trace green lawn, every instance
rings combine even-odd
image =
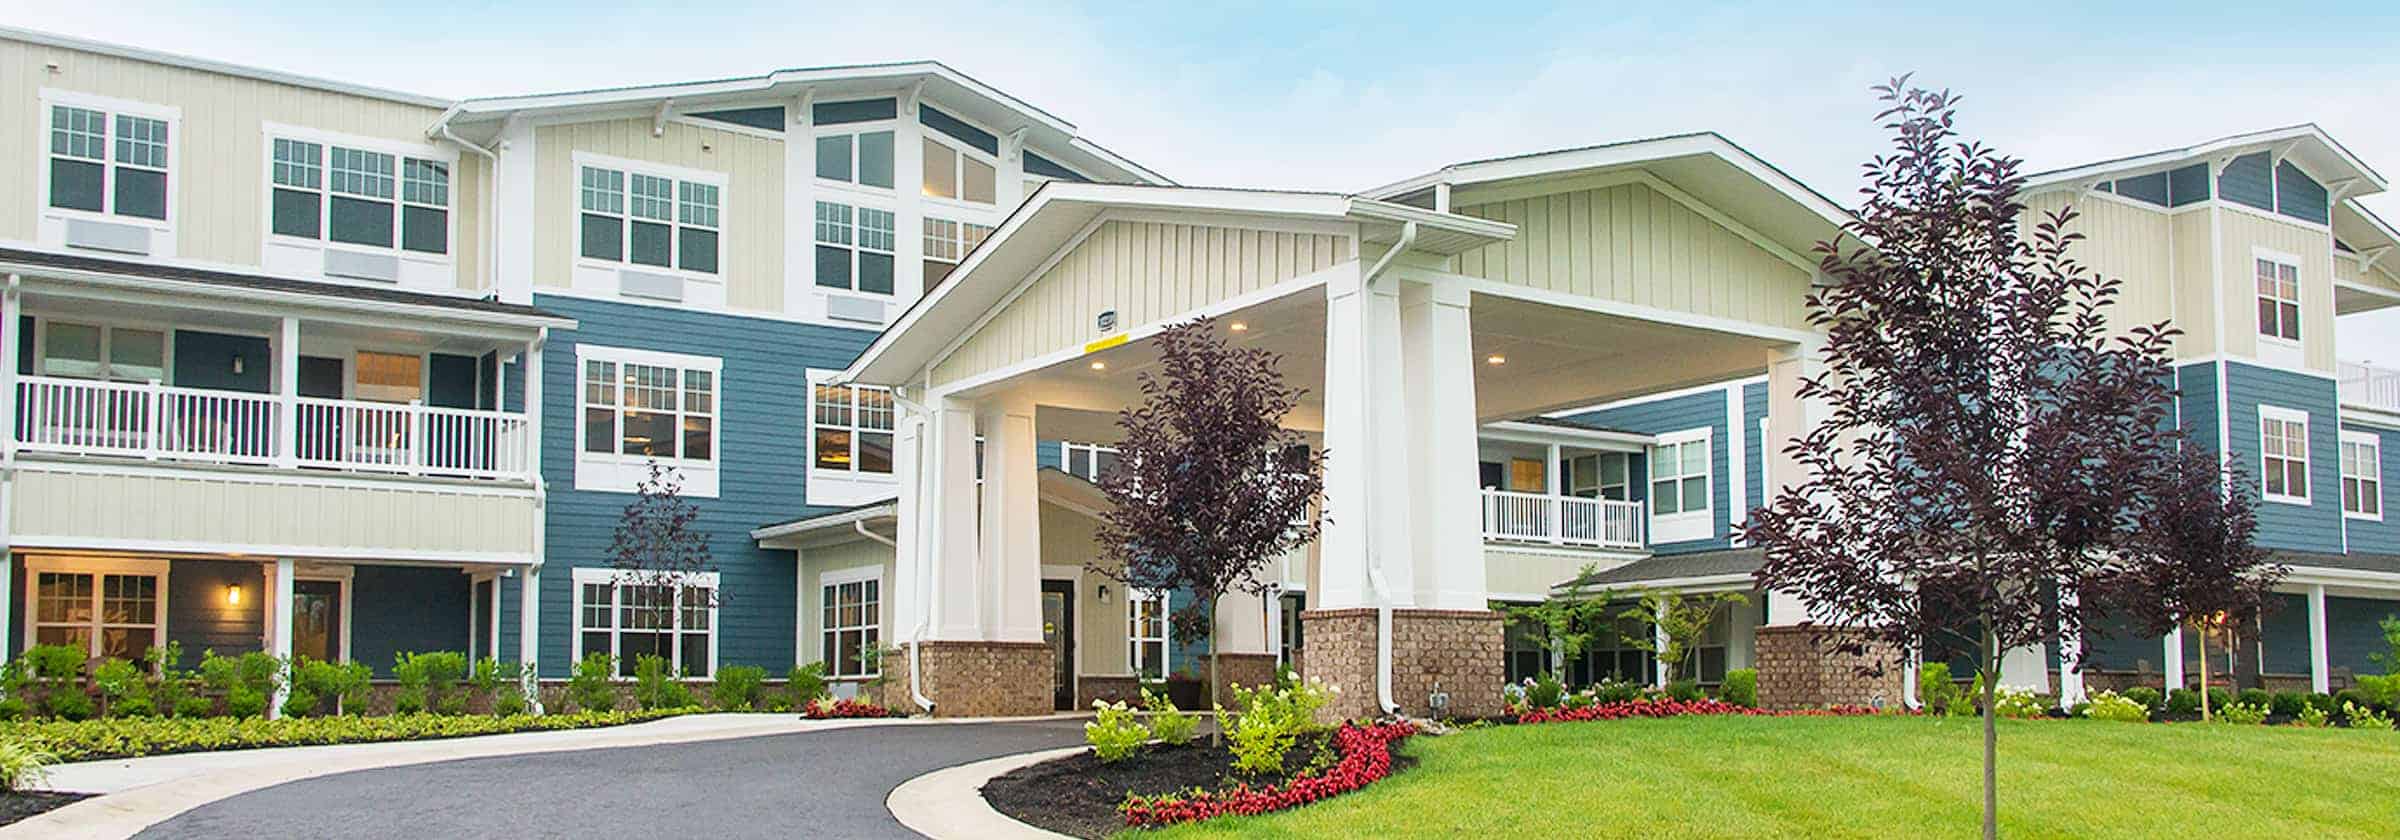
[[[1402,749],[1420,764],[1363,791],[1282,814],[1217,820],[1164,832],[1160,837],[1401,837],[1503,832],[1516,836],[1599,837],[1970,837],[1979,831],[1980,730],[1978,721],[1917,718],[1694,718],[1494,727],[1451,736],[1412,738]],[[2146,725],[2074,720],[2000,723],[2001,834],[2008,837],[2400,837],[2400,733],[2186,724]]]

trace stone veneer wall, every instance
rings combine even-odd
[[[1842,632],[1819,627],[1789,626],[1765,626],[1755,629],[1755,646],[1761,708],[1776,710],[1813,709],[1835,704],[1871,705],[1880,700],[1885,707],[1902,704],[1906,668],[1890,657],[1881,675],[1860,674],[1861,659],[1834,652],[1830,636],[1820,645],[1816,636]]]
[[[934,703],[936,717],[982,717],[1047,715],[1054,711],[1053,660],[1049,644],[1041,642],[953,641],[924,641],[919,656],[922,669],[921,690]],[[910,697],[908,652],[905,645],[886,653],[881,661],[886,678],[880,703],[909,713],[918,709]]]
[[[1437,687],[1450,696],[1446,715],[1455,718],[1496,717],[1504,712],[1501,689],[1506,677],[1502,615],[1492,611],[1397,609],[1393,611],[1392,698],[1405,715],[1430,716],[1429,696]],[[1377,610],[1372,608],[1303,611],[1302,616],[1308,647],[1304,675],[1340,687],[1341,693],[1321,715],[1328,720],[1380,717],[1376,694]]]

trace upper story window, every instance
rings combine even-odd
[[[2304,412],[2263,405],[2259,407],[2262,462],[2263,497],[2269,501],[2307,505],[2309,501],[2309,454],[2308,415]]]
[[[451,165],[443,161],[279,136],[271,142],[271,228],[274,235],[429,254],[448,254],[450,233]]]
[[[970,149],[930,135],[923,138],[922,179],[922,193],[926,196],[988,205],[996,203],[996,183],[997,169],[992,159],[978,150]]]
[[[811,408],[811,464],[814,469],[889,476],[893,470],[893,432],[896,416],[892,395],[889,389],[872,386],[816,384],[812,387]]]
[[[1629,457],[1622,453],[1602,453],[1568,458],[1566,490],[1568,495],[1586,498],[1597,498],[1622,501],[1629,499]]]
[[[2345,516],[2376,520],[2381,520],[2380,437],[2372,432],[2355,432],[2346,430],[2341,433],[2339,454],[2342,503]]]
[[[163,221],[168,218],[171,120],[156,114],[129,113],[122,110],[54,103],[48,105],[47,202],[49,207],[125,217]]]
[[[820,201],[815,204],[816,279],[818,286],[890,295],[894,288],[894,253],[896,246],[896,216],[891,211],[870,207]]]
[[[629,492],[648,475],[649,463],[677,469],[688,495],[715,497],[720,453],[721,359],[632,349],[579,345],[577,488]]]
[[[929,292],[943,281],[971,251],[985,240],[994,229],[988,226],[927,216],[923,220],[923,280],[925,290]]]
[[[584,258],[716,274],[721,263],[722,185],[688,177],[677,177],[622,168],[585,165],[580,167],[579,192],[581,254]]]
[[[840,130],[820,132],[816,136],[816,175],[819,179],[874,188],[891,189],[894,185],[894,132],[888,129],[872,131]]]
[[[47,321],[39,324],[41,356],[38,369],[43,376],[134,382],[166,381],[165,353],[166,333],[160,330]]]
[[[2258,331],[2261,336],[2297,342],[2301,336],[2299,266],[2295,263],[2267,257],[2255,258],[2255,272],[2257,288]]]
[[[1653,513],[1661,515],[1707,511],[1710,507],[1710,463],[1709,438],[1703,433],[1696,438],[1679,435],[1662,436],[1661,443],[1650,448],[1650,500]]]
[[[1062,444],[1062,464],[1064,472],[1095,482],[1118,464],[1119,452],[1116,448],[1091,444],[1067,442]]]

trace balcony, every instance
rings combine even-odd
[[[2350,362],[2340,362],[2337,370],[2339,399],[2342,404],[2363,407],[2386,412],[2400,413],[2400,370]]]
[[[20,452],[134,458],[152,461],[279,467],[357,473],[519,481],[531,481],[533,428],[524,414],[376,402],[295,397],[288,409],[279,395],[41,376],[18,377],[15,437]]]
[[[1636,502],[1486,489],[1481,490],[1483,532],[1486,541],[1608,549],[1641,550],[1645,543],[1643,503]]]

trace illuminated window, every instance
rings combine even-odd
[[[842,386],[817,384],[812,387],[811,435],[812,465],[815,469],[889,475],[892,471],[893,432],[896,416],[890,389],[864,385]]]

